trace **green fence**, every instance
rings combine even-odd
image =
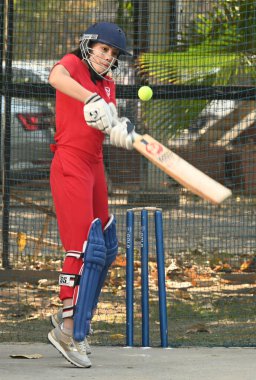
[[[94,344],[125,345],[125,218],[127,209],[136,206],[157,206],[163,208],[169,339],[171,346],[199,345],[210,346],[255,346],[256,238],[255,204],[256,200],[256,152],[255,107],[256,6],[253,0],[208,1],[190,0],[94,1],[72,0],[8,1],[0,0],[1,149],[1,188],[2,212],[1,225],[0,316],[0,341],[45,341],[50,325],[48,319],[61,306],[58,296],[58,276],[65,254],[58,236],[57,225],[49,185],[49,170],[52,157],[49,147],[54,137],[54,92],[47,82],[50,67],[66,53],[77,47],[79,35],[95,21],[112,21],[117,23],[127,32],[129,49],[134,56],[122,62],[122,71],[117,80],[117,98],[119,113],[131,119],[140,133],[148,133],[191,163],[232,190],[234,196],[218,207],[210,204],[191,194],[134,151],[127,151],[110,146],[108,139],[104,144],[105,167],[108,180],[110,209],[117,217],[120,250],[118,258],[110,272],[93,325],[94,333],[91,338]],[[157,311],[157,289],[155,256],[153,237],[150,241],[150,317],[151,345],[159,345],[159,319]],[[136,249],[135,296],[135,344],[141,345],[140,274],[139,245]],[[136,95],[139,87],[145,84],[151,86],[155,94],[150,102],[141,102]],[[136,221],[136,241],[139,241],[139,226]]]

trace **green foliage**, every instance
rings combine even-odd
[[[246,54],[250,54],[255,53],[256,47],[255,37],[256,33],[256,4],[254,0],[221,0],[216,3],[207,15],[200,14],[189,24],[185,33],[183,34],[182,39],[183,43],[190,45],[196,45],[204,43],[206,45],[222,47],[227,51],[237,51],[242,50]]]
[[[118,23],[129,33],[132,26],[133,9],[131,1],[121,0],[107,0],[103,1],[87,0],[14,0],[13,56],[15,60],[19,59],[26,60],[41,59],[45,60],[52,59],[57,59],[69,51],[77,48],[80,35],[88,26],[104,17],[106,21],[114,21]]]
[[[133,6],[132,1],[120,0],[118,0],[118,6],[117,23],[120,25],[126,25],[130,22],[131,22],[133,15]]]
[[[149,84],[203,85],[208,86],[245,84],[256,85],[256,60],[255,56],[256,50],[256,2],[251,0],[222,0],[217,2],[207,14],[199,14],[187,27],[178,41],[175,49],[166,53],[142,53],[138,59],[139,74],[143,80]],[[189,100],[180,101],[174,100],[160,101],[155,110],[151,109],[150,119],[153,126],[157,125],[169,133],[167,137],[173,136],[177,131],[188,127],[206,105],[207,101]],[[149,111],[148,105],[142,105],[146,115]],[[166,105],[168,101],[168,117],[166,113]]]
[[[128,39],[129,40],[133,33],[133,2],[131,1],[123,0],[119,0],[117,1],[118,5],[116,19],[116,23],[122,27],[125,31]]]
[[[157,100],[146,102],[142,104],[142,120],[144,125],[145,131],[142,132],[147,132],[154,135],[155,132],[159,136],[160,131],[164,142],[168,141],[168,139],[176,135],[180,131],[188,127],[192,122],[193,115],[198,115],[202,109],[206,106],[208,100],[197,100],[186,99],[182,100]]]
[[[141,76],[148,80],[149,83],[166,84],[192,84],[217,85],[226,84],[228,80],[235,77],[239,67],[241,66],[244,59],[243,55],[232,53],[224,53],[217,54],[216,48],[214,48],[199,46],[201,47],[191,47],[188,51],[182,52],[158,53],[142,53],[138,60]],[[248,66],[251,70],[251,74],[254,75],[254,70]]]

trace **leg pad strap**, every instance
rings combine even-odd
[[[64,286],[74,287],[78,285],[79,285],[80,279],[80,275],[73,274],[61,273],[59,276],[59,285],[61,286],[65,285]]]

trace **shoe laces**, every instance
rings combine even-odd
[[[86,346],[84,341],[80,341],[82,342],[77,342],[77,344],[80,352],[81,351],[82,353],[86,353]]]

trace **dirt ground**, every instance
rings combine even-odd
[[[256,275],[254,271],[246,272],[240,270],[234,271],[226,264],[218,264],[213,268],[195,264],[187,268],[180,267],[177,260],[167,260],[166,278],[169,336],[169,341],[172,346],[204,345],[209,346],[256,346],[256,305],[255,301],[256,293]],[[1,270],[0,275],[0,295],[1,299],[0,314],[0,342],[31,341],[46,342],[47,334],[51,327],[49,320],[50,315],[58,310],[61,306],[58,296],[58,271],[40,270],[21,270],[7,271]],[[111,270],[101,298],[98,310],[93,321],[93,334],[90,338],[93,344],[108,345],[125,345],[125,321],[126,317],[125,298],[125,267],[126,263],[124,257],[119,257]],[[157,271],[155,262],[151,260],[149,264],[150,306],[150,333],[151,345],[156,346],[160,345],[159,330]],[[140,279],[141,269],[139,261],[135,261],[135,344],[140,346],[141,332]]]
[[[172,346],[191,346],[195,345],[218,346],[256,346],[256,301],[256,260],[255,207],[252,199],[235,198],[220,208],[215,208],[190,198],[180,196],[178,205],[163,210],[165,246],[165,256],[169,341]],[[46,342],[47,333],[50,329],[49,316],[58,310],[61,305],[58,298],[58,275],[65,255],[59,241],[55,215],[52,209],[51,197],[48,189],[40,188],[16,190],[12,196],[10,217],[9,248],[8,258],[13,266],[12,270],[0,270],[0,341],[4,342],[31,341]],[[92,343],[106,345],[125,345],[125,321],[126,317],[125,298],[125,245],[127,198],[124,193],[110,197],[110,207],[117,217],[120,242],[119,256],[111,270],[101,298],[98,311],[94,318],[93,325],[94,333],[91,337]],[[150,245],[149,282],[150,286],[150,323],[151,345],[159,346],[159,324],[157,286],[157,274],[154,248],[154,233],[151,223],[149,227]],[[135,224],[136,237],[135,263],[135,345],[141,345],[140,268],[140,229],[138,220]]]

